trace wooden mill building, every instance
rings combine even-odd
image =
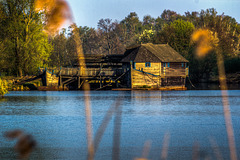
[[[71,68],[61,68],[53,70],[51,69],[43,70],[46,74],[43,79],[45,86],[57,86],[61,87],[75,85],[79,90],[83,83],[88,83],[93,84],[99,88],[104,88],[104,86],[109,86],[113,88],[119,87],[133,89],[145,88],[160,89],[186,89],[185,86],[186,77],[188,76],[188,61],[167,44],[153,44],[149,43],[147,44],[142,44],[134,47],[128,48],[124,54],[120,55],[110,55],[106,56],[102,55],[84,55],[84,57],[78,57],[85,60],[85,65],[78,63],[75,67]]]
[[[185,89],[185,82],[188,75],[188,60],[187,60],[167,44],[155,44],[147,43],[149,44],[144,44],[127,49],[124,55],[124,57],[121,61],[123,64],[123,69],[126,69],[130,71],[126,77],[126,82],[129,88],[152,88]]]

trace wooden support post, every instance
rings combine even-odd
[[[62,87],[62,78],[60,74],[59,79],[59,86]]]
[[[100,88],[102,88],[102,78],[100,74]]]
[[[100,64],[100,74],[99,72],[100,76],[100,88],[102,88],[102,75],[101,77],[102,71],[102,64]]]
[[[81,85],[80,81],[80,79],[81,81],[80,76],[78,76],[78,88],[79,90]]]
[[[186,81],[187,77],[185,77],[184,80],[184,88],[186,85]]]
[[[131,65],[130,72],[130,82],[131,84],[130,85],[132,89],[133,87],[133,71],[134,71],[132,67],[132,62],[131,64],[130,67]]]

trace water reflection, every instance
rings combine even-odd
[[[132,159],[141,155],[142,149],[145,141],[152,140],[152,145],[149,158],[154,159],[159,159],[164,136],[167,131],[171,134],[169,154],[169,159],[190,159],[192,155],[192,147],[195,141],[199,142],[203,156],[212,154],[208,137],[214,137],[218,143],[225,159],[228,159],[227,142],[223,113],[221,95],[221,91],[215,90],[202,90],[200,91],[90,91],[92,109],[94,133],[96,133],[97,129],[110,106],[119,98],[122,100],[122,116],[120,122],[114,122],[114,118],[111,119],[99,145],[99,149],[96,155],[96,159],[111,159],[114,130],[114,127],[121,131],[120,142],[120,159]],[[17,128],[22,129],[35,136],[39,146],[30,159],[86,159],[86,141],[84,101],[84,93],[80,91],[62,92],[39,92],[12,92],[7,95],[5,99],[0,101],[0,126],[2,133]],[[240,116],[240,90],[233,90],[229,92],[229,98],[231,109],[235,134],[240,136],[240,124],[238,123]],[[0,136],[0,159],[14,159],[13,148],[15,142],[9,142]],[[239,148],[240,138],[236,137],[237,148]],[[116,124],[120,125],[120,129]]]

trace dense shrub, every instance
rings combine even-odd
[[[233,73],[240,72],[240,58],[236,57],[238,58],[233,58],[225,60],[225,67],[226,73]]]

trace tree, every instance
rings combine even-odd
[[[69,36],[67,40],[66,49],[67,49],[66,54],[67,52],[66,60],[64,61],[68,61],[67,66],[72,67],[76,64],[79,56],[79,50],[78,52],[79,47],[81,48],[81,55],[82,53],[82,46],[82,42],[79,35],[79,29],[76,24],[71,24],[73,25],[69,26],[69,30],[70,30]],[[81,46],[76,46],[78,45],[77,44],[81,45]]]
[[[6,80],[2,80],[0,77],[0,94],[2,98],[5,94],[9,93],[8,92],[7,88],[7,84]]]
[[[22,76],[24,71],[25,74],[32,74],[36,71],[38,67],[42,66],[47,63],[49,55],[50,55],[52,48],[48,41],[48,35],[43,32],[43,24],[42,20],[43,14],[34,11],[34,0],[20,0],[14,1],[8,0],[4,0],[0,2],[0,25],[1,29],[0,38],[3,42],[5,47],[4,54],[7,55],[5,60],[16,75]]]
[[[112,22],[111,19],[101,19],[98,23],[98,31],[101,38],[100,39],[100,47],[102,47],[104,53],[109,55],[112,54],[117,54],[120,49],[121,51],[121,45],[122,47],[121,41],[119,36],[117,35],[118,31],[117,32],[119,26],[118,22]]]
[[[153,28],[154,27],[155,19],[150,16],[151,15],[147,15],[143,17],[143,28],[149,30]]]
[[[95,54],[99,53],[99,54],[101,53],[100,46],[100,37],[98,33],[94,28],[90,28],[86,26],[82,27],[81,25],[79,28],[78,26],[79,31],[79,35],[80,35],[83,47],[83,52],[86,54]]]
[[[59,67],[63,66],[68,65],[68,61],[67,44],[66,29],[63,29],[59,34],[55,35],[55,37],[51,40],[53,45],[54,49],[50,57],[49,65],[53,67]]]
[[[184,20],[192,22],[194,25],[195,26],[199,26],[200,22],[199,14],[200,15],[199,13],[195,11],[190,13],[188,10],[186,13],[185,11],[185,16],[182,17],[186,18]]]
[[[166,23],[162,18],[158,17],[155,21],[155,26],[154,27],[156,31],[156,32],[160,32],[165,24]]]
[[[147,30],[146,28],[140,36],[139,35],[138,43],[152,43],[154,41],[155,35],[155,31],[151,29]]]
[[[169,23],[171,24],[165,24],[162,31],[158,34],[158,42],[161,43],[167,43],[171,46],[177,51],[187,58],[187,55],[191,48],[191,43],[190,45],[191,40],[191,36],[195,28],[193,24],[190,22],[179,19],[180,20],[174,20],[176,21]]]
[[[161,13],[161,18],[167,22],[172,22],[178,18],[178,16],[181,16],[179,15],[174,11],[168,10],[164,10],[162,14]]]
[[[124,30],[125,40],[125,44],[130,45],[135,44],[139,36],[142,32],[143,30],[142,23],[140,21],[138,15],[134,12],[132,12],[120,22],[121,26]]]
[[[137,14],[138,13],[132,12],[126,17],[125,17],[124,21],[123,19],[121,23],[125,24],[127,28],[127,32],[131,34],[135,33],[138,34],[136,33],[141,33],[142,31],[142,25]]]
[[[223,14],[221,15],[217,15],[217,11],[213,8],[209,8],[211,9],[207,9],[206,11],[202,10],[199,15],[200,15],[200,19],[199,23],[198,28],[203,28],[208,29],[212,31],[217,33],[219,40],[219,47],[220,45],[222,51],[225,58],[236,56],[237,52],[238,54],[239,38],[239,31],[238,27],[239,25],[233,17],[227,16]]]

